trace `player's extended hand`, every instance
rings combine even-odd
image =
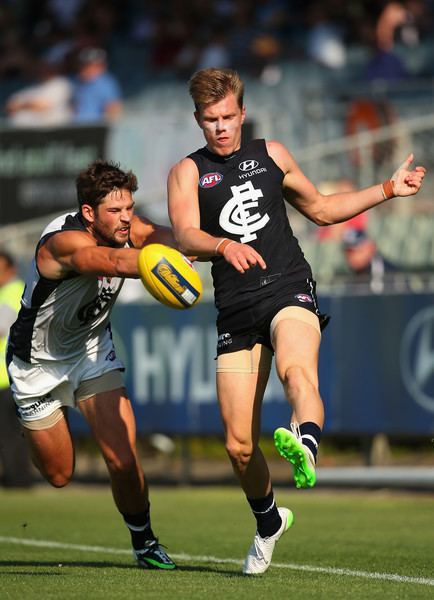
[[[259,265],[262,269],[266,269],[266,264],[261,255],[253,248],[247,244],[239,243],[234,241],[224,248],[223,256],[227,262],[231,264],[238,272],[243,273],[248,269],[257,265]]]
[[[403,163],[398,168],[392,176],[394,190],[395,196],[409,196],[417,193],[422,185],[426,170],[424,166],[417,166],[412,170],[409,169],[414,159],[412,152]]]

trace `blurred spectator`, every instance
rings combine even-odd
[[[18,278],[13,258],[6,252],[0,250],[0,461],[2,468],[2,482],[5,487],[25,487],[31,484],[31,464],[27,445],[21,434],[21,429],[16,417],[15,404],[13,400],[6,368],[6,361],[5,352],[10,327],[15,320],[20,306],[20,301],[24,286],[23,282]]]
[[[331,69],[341,69],[346,65],[347,59],[346,47],[344,41],[344,32],[337,22],[333,21],[329,16],[327,10],[327,6],[322,2],[315,2],[310,8],[308,19],[310,23],[310,27],[307,36],[307,55],[316,62]]]
[[[71,121],[72,115],[71,106],[72,86],[68,78],[61,74],[55,64],[44,59],[37,59],[32,66],[32,77],[37,83],[23,88],[9,97],[5,106],[11,125],[22,127],[38,127],[62,125]]]
[[[78,55],[78,70],[73,97],[74,117],[75,122],[93,122],[103,120],[115,120],[122,113],[122,104],[120,87],[114,76],[108,72],[106,52],[102,48],[88,47],[81,50]]]
[[[407,20],[407,12],[403,3],[391,1],[387,3],[381,13],[377,22],[376,29],[376,35],[377,45],[380,50],[387,51],[392,50],[395,44],[395,36],[396,30],[404,25]]]
[[[399,81],[408,78],[409,74],[408,70],[404,62],[395,50],[395,46],[397,30],[407,23],[409,13],[406,9],[403,2],[397,2],[393,1],[386,3],[378,18],[375,29],[375,45],[374,52],[366,67],[364,78],[370,81],[382,80],[387,81]]]
[[[253,39],[250,50],[252,57],[251,61],[252,75],[258,77],[260,81],[266,85],[276,85],[281,81],[282,75],[282,71],[279,62],[281,55],[281,45],[277,37],[268,33],[260,33]]]
[[[228,46],[228,39],[225,30],[223,26],[217,26],[211,34],[208,41],[200,51],[197,63],[193,70],[196,70],[210,68],[223,68],[230,67],[231,59]]]
[[[0,78],[8,79],[25,75],[31,61],[30,55],[23,42],[20,32],[14,27],[8,28],[5,26],[0,28]]]
[[[133,2],[129,11],[130,20],[129,18],[128,36],[130,40],[136,44],[142,44],[149,46],[152,42],[154,38],[156,30],[156,22],[158,10],[158,0],[149,0],[145,3],[137,2]]]
[[[255,19],[259,27],[264,31],[272,32],[275,35],[279,35],[284,28],[287,22],[289,13],[287,3],[285,0],[257,0],[253,3],[255,14],[254,12]]]
[[[254,6],[247,0],[241,0],[236,3],[234,14],[231,21],[233,26],[228,30],[230,54],[231,53],[232,68],[239,69],[250,69],[251,54],[250,50],[253,41],[259,32],[253,17]]]
[[[387,274],[396,273],[399,269],[381,255],[374,240],[372,240],[364,230],[348,229],[343,233],[342,246],[347,266],[348,266],[353,277],[353,282],[364,283],[368,284],[372,293],[382,293],[387,283]]]
[[[85,1],[85,0],[63,0],[47,0],[46,3],[47,7],[52,14],[59,26],[64,29],[68,29],[74,26],[77,16]]]
[[[197,34],[180,15],[178,19],[174,19],[174,15],[158,14],[155,18],[153,25],[154,28],[152,42],[150,46],[149,59],[151,67],[157,74],[163,70],[171,71],[178,55],[187,44],[189,45],[191,40],[196,47],[200,39]],[[190,38],[187,38],[187,34],[190,34]]]
[[[146,67],[143,77],[145,83],[151,69],[151,76],[165,77],[175,74],[186,77],[203,64],[229,64],[236,69],[243,69],[270,85],[278,83],[282,77],[281,61],[289,58],[304,59],[308,58],[337,71],[351,59],[348,46],[376,49],[364,74],[365,79],[400,79],[407,76],[406,66],[394,48],[396,41],[409,46],[432,38],[432,17],[434,4],[425,0],[383,0],[379,2],[332,0],[326,3],[315,0],[256,0],[219,0],[215,2],[168,0],[164,3],[154,0],[49,0],[3,2],[0,9],[0,77],[12,79],[23,74],[29,56],[33,53],[61,62],[69,69],[68,57],[75,49],[87,47],[110,48],[115,59],[129,46],[143,45],[143,57],[140,64],[126,66],[128,80],[128,70]],[[221,37],[220,24],[224,22],[224,40],[210,41],[213,37]],[[427,57],[424,63],[427,74],[432,72],[432,66]]]
[[[112,40],[117,28],[121,29],[123,22],[122,18],[125,13],[125,1],[115,0],[86,0],[78,11],[75,26],[75,32],[80,34],[81,37],[87,37],[94,41],[88,43],[89,46],[108,47]]]
[[[366,67],[363,78],[369,82],[382,81],[395,82],[405,80],[410,75],[402,59],[392,50],[385,50],[377,49],[369,61]]]
[[[202,49],[199,40],[194,36],[193,29],[185,37],[184,43],[173,59],[173,67],[176,75],[183,80],[188,79],[195,70]]]

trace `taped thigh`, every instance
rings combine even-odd
[[[279,322],[292,319],[300,321],[310,325],[316,329],[321,337],[320,325],[318,316],[310,310],[297,306],[287,306],[280,310],[273,318],[270,325],[270,337],[273,342],[276,327]]]
[[[124,387],[124,382],[120,370],[112,370],[97,377],[85,380],[80,383],[74,394],[77,402],[85,400],[97,394],[106,392]]]
[[[19,421],[24,428],[35,431],[49,429],[62,419],[64,418],[64,413],[61,407],[57,407],[52,413],[39,419],[31,420],[33,421],[26,421],[19,417]]]
[[[261,344],[257,344],[251,349],[244,349],[234,352],[221,354],[217,358],[217,372],[224,373],[248,373],[269,372],[271,367],[272,353],[269,348]]]

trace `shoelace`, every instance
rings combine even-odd
[[[312,468],[316,467],[315,466],[315,460],[309,448],[304,445],[299,426],[300,425],[296,422],[291,422],[290,424],[290,428],[292,432],[296,437],[299,442],[303,445],[306,451],[305,450],[306,457]]]
[[[153,539],[147,540],[146,540],[144,544],[145,548],[143,549],[146,549],[154,547],[154,546],[159,544],[158,538]]]
[[[159,556],[162,561],[169,564],[170,563],[172,562],[168,555],[167,554],[163,549],[162,546],[159,545],[158,549],[155,550],[155,554]]]
[[[168,547],[159,543],[158,538],[154,538],[156,539],[146,541],[143,550],[138,552],[139,557],[141,552],[145,556],[149,550],[153,550],[160,558],[164,562],[168,563],[172,562],[164,549]]]
[[[261,547],[260,546],[260,541],[255,538],[254,542],[255,550],[257,557],[260,560],[266,561]],[[267,540],[265,540],[265,544]]]
[[[298,422],[295,421],[290,423],[290,428],[293,434],[296,436],[297,440],[300,440],[301,436],[301,434]]]
[[[168,547],[160,543],[158,538],[156,538],[154,539],[145,541],[145,544],[144,551],[148,550],[146,549],[151,549],[157,546],[160,548],[166,548]]]

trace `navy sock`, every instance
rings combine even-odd
[[[273,491],[271,491],[265,498],[247,498],[257,523],[257,531],[261,537],[267,537],[276,533],[282,523],[282,519],[281,518],[274,500],[274,496]]]
[[[312,422],[306,422],[299,425],[299,429],[302,443],[310,449],[313,455],[316,463],[318,447],[320,442],[321,436],[321,431],[320,427],[316,424]]]
[[[133,548],[136,550],[142,549],[147,541],[151,539],[155,539],[151,526],[150,519],[149,510],[138,514],[132,515],[122,513],[125,523],[130,531]]]

